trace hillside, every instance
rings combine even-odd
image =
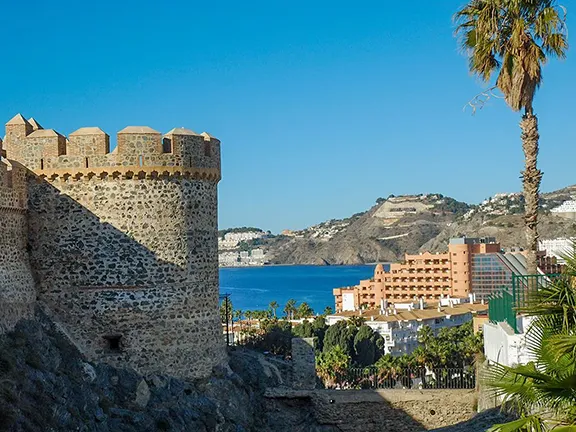
[[[267,251],[269,262],[277,264],[358,264],[376,262],[390,262],[402,259],[404,253],[416,253],[427,250],[434,251],[446,250],[448,239],[457,236],[492,236],[498,239],[503,247],[524,246],[524,240],[522,214],[524,209],[521,193],[498,194],[478,205],[467,204],[439,194],[400,196],[391,196],[385,199],[379,198],[374,206],[365,212],[340,220],[331,220],[300,231],[287,232],[283,235],[268,237],[259,245]],[[549,211],[576,194],[576,185],[542,195],[540,227],[541,238],[551,238],[576,235],[576,221],[563,218]]]

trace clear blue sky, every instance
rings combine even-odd
[[[100,126],[115,140],[115,132],[127,125],[148,125],[163,132],[180,125],[220,137],[223,147],[223,179],[220,185],[220,227],[253,225],[274,231],[300,228],[332,218],[344,217],[369,208],[380,195],[437,192],[474,203],[497,192],[518,191],[521,187],[519,175],[523,162],[518,128],[519,116],[498,99],[474,116],[462,108],[483,86],[468,74],[466,59],[460,55],[453,34],[452,15],[465,0],[392,2],[386,1],[343,2],[309,1],[196,2],[192,1],[138,2],[132,0],[91,2],[34,0],[24,3],[4,2],[1,15],[0,119],[9,120],[17,111],[65,134],[83,126]],[[566,62],[553,61],[545,70],[545,81],[534,104],[541,121],[541,167],[544,172],[544,192],[575,183],[576,129],[576,60],[571,52]]]

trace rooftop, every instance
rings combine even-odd
[[[330,316],[348,318],[355,316],[364,318],[370,320],[383,322],[404,321],[419,321],[427,319],[444,318],[448,316],[452,316],[463,315],[469,313],[479,313],[488,311],[488,305],[479,303],[464,303],[462,304],[456,304],[451,307],[442,307],[438,310],[437,304],[432,307],[423,309],[403,310],[397,310],[396,314],[391,312],[387,315],[380,314],[380,310],[366,310],[360,315],[358,311],[347,311],[338,313]]]
[[[69,134],[69,136],[80,135],[105,135],[107,134],[98,127],[82,127],[73,132]]]
[[[128,126],[117,133],[119,134],[126,133],[126,134],[130,133],[135,134],[159,134],[161,133],[147,126]]]
[[[181,127],[179,128],[174,128],[172,129],[164,135],[200,135],[195,132],[191,130],[186,128]]]
[[[37,138],[48,137],[52,137],[63,136],[57,132],[53,129],[38,129],[28,135],[28,137]]]

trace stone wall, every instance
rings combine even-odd
[[[316,422],[327,430],[332,427],[341,432],[354,431],[371,432],[421,432],[449,426],[468,421],[476,415],[476,392],[472,390],[315,390],[311,391],[276,388],[266,390],[268,415],[278,423],[288,423],[301,417],[303,408],[308,407]],[[475,432],[480,429],[466,429]],[[279,414],[285,417],[279,419]]]
[[[70,141],[52,129],[44,130],[37,124],[17,114],[6,126],[6,155],[24,163],[29,172],[22,188],[29,193],[28,237],[12,219],[4,217],[1,222],[14,224],[12,243],[24,251],[27,242],[39,297],[57,322],[63,325],[76,344],[89,358],[101,360],[117,366],[131,366],[141,373],[160,373],[183,377],[206,377],[214,367],[225,362],[225,352],[218,307],[217,204],[217,184],[220,178],[220,142],[206,133],[198,134],[187,129],[174,129],[164,136],[148,127],[127,127],[118,133],[118,147],[109,153],[109,136],[98,128],[82,128],[71,134]],[[26,216],[23,210],[18,220],[25,227]]]
[[[30,184],[30,223],[31,261],[38,280],[40,296],[70,331],[76,341],[91,358],[98,358],[115,365],[129,363],[142,373],[162,371],[177,376],[207,376],[214,365],[223,362],[224,350],[218,313],[217,222],[216,182],[168,178],[161,179],[124,179],[59,180],[52,182],[32,180]],[[111,345],[111,338],[119,341],[117,349]]]
[[[316,382],[315,356],[314,347],[314,338],[293,338],[291,342],[292,368],[292,387],[298,389],[314,389]]]
[[[30,317],[33,311],[33,305],[36,299],[36,293],[29,263],[27,251],[27,224],[26,213],[27,203],[25,175],[25,170],[18,164],[0,159],[0,333],[11,330],[20,319]]]

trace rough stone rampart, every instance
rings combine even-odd
[[[118,147],[109,153],[109,137],[98,128],[82,128],[71,134],[69,140],[52,130],[45,130],[17,115],[7,125],[6,144],[7,156],[17,158],[29,169],[24,189],[28,192],[28,239],[31,264],[40,300],[45,303],[81,349],[90,357],[119,366],[128,365],[143,373],[163,373],[185,377],[208,377],[213,367],[224,362],[225,354],[218,310],[217,216],[217,184],[220,178],[220,142],[206,134],[199,135],[187,129],[174,129],[164,136],[148,127],[128,127],[118,133]]]
[[[27,250],[27,221],[26,217],[27,201],[27,192],[25,176],[25,169],[16,163],[11,163],[4,159],[0,159],[0,333],[11,330],[20,319],[30,317],[33,311],[33,306],[36,299],[36,293],[28,258]],[[0,140],[0,154],[2,145]]]

